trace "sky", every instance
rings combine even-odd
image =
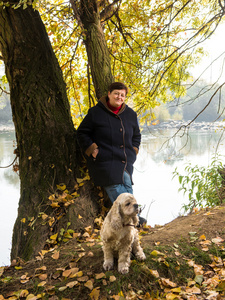
[[[197,77],[213,62],[213,63],[204,73],[201,77],[207,81],[207,82],[212,83],[216,81],[222,73],[221,79],[220,77],[219,82],[220,83],[221,83],[225,81],[225,65],[223,68],[223,64],[225,64],[225,39],[224,37],[225,33],[225,23],[223,24],[219,24],[215,32],[210,39],[203,43],[202,45],[204,48],[208,53],[208,55],[202,59],[201,63],[193,68],[192,73],[195,78]],[[217,57],[221,56],[218,60]],[[217,59],[214,63],[213,61],[216,59]]]

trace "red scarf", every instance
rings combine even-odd
[[[122,105],[118,107],[114,107],[110,105],[109,101],[107,101],[107,105],[109,108],[113,113],[118,114],[118,113],[120,110],[122,106]]]

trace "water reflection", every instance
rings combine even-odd
[[[0,238],[1,242],[0,253],[0,266],[4,265],[8,265],[10,261],[10,255],[11,243],[13,227],[17,214],[17,210],[19,197],[19,178],[17,174],[13,172],[12,167],[7,168],[0,168],[0,225]],[[15,135],[12,131],[8,133],[0,133],[0,165],[1,167],[9,165],[13,161],[15,157],[13,153],[15,146]]]
[[[149,225],[154,226],[156,223],[162,225],[169,222],[182,213],[181,209],[182,205],[188,201],[187,197],[178,192],[179,185],[177,177],[172,181],[172,174],[176,166],[179,172],[183,171],[187,162],[190,162],[194,165],[208,166],[217,148],[218,142],[221,136],[221,132],[202,132],[198,131],[189,132],[189,136],[176,136],[172,139],[168,138],[173,136],[174,132],[164,130],[162,135],[156,138],[149,134],[143,135],[143,140],[137,160],[135,164],[134,177],[134,193],[139,203],[145,206],[142,216],[147,218]],[[225,155],[223,147],[223,141],[221,141],[221,145],[218,150],[220,154]]]

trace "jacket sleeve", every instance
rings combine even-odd
[[[137,116],[135,112],[136,118],[136,124],[134,128],[132,140],[132,144],[134,149],[136,152],[137,155],[139,151],[140,142],[141,144],[141,135],[139,126]]]
[[[86,155],[90,156],[93,152],[94,150],[98,148],[97,144],[93,141],[92,137],[93,131],[93,126],[92,115],[89,109],[88,113],[83,120],[77,130],[77,135],[78,141],[82,149],[85,153]]]

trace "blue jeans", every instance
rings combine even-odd
[[[133,191],[131,179],[128,173],[125,170],[123,180],[124,178],[124,183],[122,184],[118,184],[114,185],[106,186],[104,188],[110,199],[112,203],[116,200],[119,195],[123,193],[129,193],[133,194]]]

